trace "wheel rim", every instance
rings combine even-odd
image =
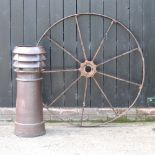
[[[68,16],[59,20],[47,29],[40,38],[37,44],[37,46],[39,45],[42,40],[42,39],[46,37],[52,44],[56,45],[56,47],[60,49],[69,56],[73,59],[80,65],[80,67],[72,69],[66,69],[46,70],[42,72],[44,73],[48,73],[69,72],[79,72],[80,76],[76,79],[62,92],[47,106],[46,107],[50,112],[49,107],[53,105],[60,98],[76,83],[83,77],[85,78],[85,83],[83,97],[83,101],[81,115],[80,125],[83,126],[83,117],[84,111],[86,104],[85,105],[87,94],[88,82],[88,78],[92,78],[97,87],[102,95],[106,100],[113,112],[114,112],[115,116],[109,120],[105,121],[107,122],[102,123],[103,125],[111,122],[114,121],[128,112],[135,103],[140,95],[141,92],[143,87],[145,76],[145,66],[143,54],[139,44],[137,40],[131,31],[124,25],[118,21],[110,17],[104,15],[93,13],[83,13],[81,14],[76,14]],[[120,81],[133,85],[137,86],[139,89],[136,96],[133,101],[130,105],[126,110],[119,114],[118,113],[112,105],[109,99],[97,80],[96,80],[94,76],[96,74],[101,75],[106,77]],[[78,19],[81,16],[95,16],[103,18],[110,20],[110,23],[102,39],[99,44],[99,45],[90,61],[88,59],[86,55],[86,51],[81,32]],[[129,81],[129,80],[118,77],[102,72],[98,72],[98,67],[106,64],[120,58],[138,51],[139,53],[141,58],[142,66],[142,74],[141,83],[137,83],[133,81]],[[111,28],[114,24],[119,25],[131,36],[134,41],[136,45],[136,48],[130,49],[132,50],[124,51],[123,53],[110,58],[102,62],[96,63],[93,62],[101,51],[101,47],[104,46],[104,42],[109,33],[111,29]],[[73,17],[76,24],[77,30],[79,37],[82,50],[83,58],[84,58],[84,62],[82,62],[74,56],[70,52],[49,36],[47,34],[52,28],[56,26],[60,23],[65,21],[65,20]]]

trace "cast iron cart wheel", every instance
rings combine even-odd
[[[63,69],[57,68],[53,70],[44,70],[43,73],[56,73],[67,72],[65,73],[72,72],[77,72],[79,73],[79,77],[72,82],[71,82],[69,86],[64,89],[57,97],[55,97],[49,105],[46,105],[46,107],[49,111],[49,107],[51,106],[57,101],[74,85],[81,79],[81,77],[85,78],[85,83],[83,96],[83,100],[81,114],[80,125],[83,126],[83,118],[84,110],[86,105],[86,101],[88,86],[88,80],[90,77],[106,101],[113,112],[114,115],[115,116],[102,124],[106,124],[115,120],[122,116],[129,111],[130,108],[134,105],[140,94],[143,86],[145,74],[145,67],[143,55],[142,51],[138,42],[133,34],[128,28],[118,21],[110,17],[104,15],[93,13],[83,13],[81,14],[76,14],[68,16],[58,21],[48,28],[41,37],[38,42],[37,47],[43,39],[43,38],[48,40],[49,41],[59,49],[60,49],[67,55],[77,63],[77,68],[71,68]],[[95,77],[95,75],[98,75],[113,79],[117,81],[121,81],[123,83],[134,86],[138,88],[138,91],[136,96],[133,101],[126,110],[118,114],[117,107],[114,107],[109,98],[105,92],[104,88]],[[87,53],[83,40],[83,33],[81,33],[81,30],[79,22],[79,17],[81,17],[82,16],[93,16],[96,18],[102,18],[104,21],[105,19],[109,21],[109,25],[107,29],[104,34],[103,38],[100,41],[97,46],[98,47],[92,56],[90,60],[87,57]],[[119,75],[114,75],[108,74],[104,72],[99,71],[99,66],[103,66],[110,63],[127,55],[131,55],[136,52],[139,52],[142,70],[138,72],[142,72],[142,75],[139,83],[126,79],[119,77]],[[115,24],[119,26],[127,32],[133,41],[136,46],[136,47],[132,48],[127,51],[122,52],[122,53],[103,61],[104,62],[96,62],[95,60],[100,52],[101,52],[101,47],[103,47],[108,37],[108,35],[111,29]],[[52,38],[51,30],[56,26],[61,23],[66,21],[67,19],[71,19],[75,21],[77,34],[79,36],[79,40],[81,47],[84,60],[83,62],[74,56],[69,50],[65,48],[58,42]]]

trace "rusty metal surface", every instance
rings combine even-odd
[[[52,111],[48,108],[51,106],[56,102],[74,85],[78,83],[82,76],[85,78],[85,82],[83,94],[83,102],[81,112],[81,127],[83,124],[83,118],[86,98],[87,96],[88,78],[92,78],[92,80],[97,88],[101,94],[105,99],[109,106],[112,110],[114,114],[114,117],[102,124],[105,124],[111,122],[117,119],[122,116],[130,110],[130,109],[135,103],[140,95],[141,91],[143,87],[145,76],[145,66],[143,54],[139,44],[137,40],[131,31],[124,25],[120,22],[119,21],[107,16],[101,14],[91,13],[80,13],[82,14],[77,14],[71,15],[59,20],[47,29],[41,37],[38,42],[37,47],[44,37],[59,49],[61,49],[64,53],[77,62],[77,68],[57,69],[47,71],[43,71],[43,73],[48,73],[69,72],[74,72],[76,71],[80,73],[80,76],[72,82],[71,82],[69,86],[56,97],[53,100],[50,104],[44,106],[49,110],[48,111],[52,113]],[[119,81],[123,82],[130,85],[134,86],[138,89],[136,96],[132,102],[129,106],[127,110],[121,113],[117,113],[117,107],[113,107],[111,102],[104,89],[99,83],[99,82],[95,76],[96,74],[100,76],[102,76]],[[98,44],[96,49],[91,59],[92,60],[88,60],[86,53],[89,51],[86,51],[84,43],[78,18],[81,16],[93,16],[102,18],[103,20],[106,19],[110,21],[110,23],[103,37]],[[129,55],[136,52],[140,55],[140,59],[142,66],[142,75],[140,83],[138,83],[134,81],[123,78],[121,78],[118,76],[105,73],[104,71],[102,72],[99,71],[99,66],[102,66],[127,55]],[[109,37],[109,33],[114,25],[118,25],[130,35],[130,39],[133,39],[134,43],[137,46],[134,48],[117,55],[107,59],[102,62],[96,63],[96,58],[99,54],[101,50],[102,47],[104,47],[105,41]],[[52,34],[50,37],[48,34],[55,26],[62,22],[66,22],[64,21],[71,18],[74,19],[76,26],[77,34],[79,37],[79,41],[82,49],[82,53],[84,60],[83,62],[82,62],[72,54],[72,52],[67,49],[62,45],[58,42],[52,38]]]
[[[40,136],[44,134],[45,134],[45,127],[43,119],[43,112],[41,88],[42,72],[41,74],[42,67],[46,66],[45,65],[44,61],[46,61],[45,56],[41,55],[46,52],[40,47],[16,47],[13,52],[13,53],[17,53],[16,54],[13,59],[15,61],[13,65],[15,69],[17,76],[16,81],[17,79],[17,87],[16,108],[16,113],[15,130],[15,134],[18,136],[27,137],[31,137]]]
[[[96,66],[93,61],[84,60],[86,61],[82,63],[81,64],[79,69],[81,76],[87,77],[85,78],[93,77],[94,77],[94,76],[96,73]]]

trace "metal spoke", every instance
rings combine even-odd
[[[66,72],[75,72],[80,70],[78,69],[65,69],[63,70],[46,70],[41,72],[46,73],[53,73]]]
[[[108,33],[110,30],[114,22],[113,19],[112,21],[106,32],[104,37],[101,41],[99,46],[96,51],[93,57],[92,61],[94,61],[96,57],[102,46],[105,40],[107,39]]]
[[[79,36],[82,49],[83,55],[85,59],[86,61],[87,59],[86,53],[85,49],[82,38],[80,29],[77,17],[76,15],[75,18],[76,23]]]
[[[62,93],[59,93],[61,94],[57,96],[48,106],[50,106],[54,104],[61,96],[65,93],[76,83],[81,79],[81,76],[80,76],[70,84]]]
[[[138,48],[135,48],[131,50],[123,53],[114,57],[111,58],[97,65],[97,67],[101,65],[103,65],[111,61],[126,55],[138,50]]]
[[[84,92],[83,103],[82,110],[81,121],[81,125],[82,127],[83,120],[84,108],[86,104],[85,103],[87,90],[88,80],[88,78],[86,78]]]
[[[111,108],[117,117],[117,113],[113,107],[110,101],[104,92],[101,88],[99,84],[95,78],[93,76],[93,81],[94,79],[95,83],[101,92],[103,96],[104,96]]]
[[[59,48],[69,55],[70,56],[77,62],[80,64],[82,63],[70,53],[72,52],[70,52],[63,47],[57,42],[54,40],[48,37],[50,36],[46,35],[46,37],[49,41],[53,43]]]
[[[129,81],[125,79],[119,78],[112,75],[100,72],[97,72],[97,73],[111,78],[121,81],[131,84],[138,86],[141,86],[141,84],[130,81]]]

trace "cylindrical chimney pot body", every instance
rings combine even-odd
[[[13,65],[17,74],[17,88],[16,109],[16,113],[15,130],[15,134],[18,136],[27,137],[31,137],[40,136],[44,134],[45,134],[45,127],[43,119],[43,108],[42,104],[41,83],[42,77],[41,70],[42,70],[44,66],[45,56],[44,57],[45,52],[42,47],[28,47],[22,46],[24,47],[19,46],[21,47],[15,47],[14,51],[15,55],[13,59],[15,61]]]

